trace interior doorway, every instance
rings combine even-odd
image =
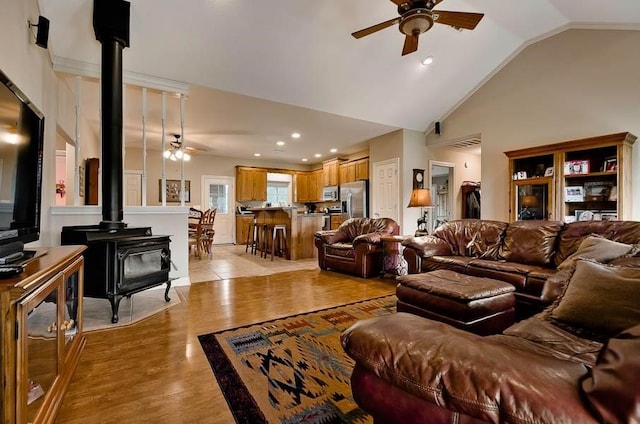
[[[430,186],[434,207],[430,209],[428,226],[430,234],[439,226],[448,221],[454,219],[453,212],[454,198],[454,188],[453,184],[454,180],[455,165],[453,163],[436,161],[429,161],[429,166]]]

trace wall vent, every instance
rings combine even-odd
[[[475,134],[473,135],[467,136],[442,142],[428,144],[428,147],[437,148],[444,148],[457,151],[464,150],[471,150],[475,151],[480,149],[481,145],[481,134]]]

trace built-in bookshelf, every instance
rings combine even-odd
[[[577,220],[622,220],[631,218],[631,168],[632,146],[636,139],[636,135],[626,132],[563,142],[519,150],[504,152],[509,159],[510,187],[510,220],[543,219],[571,222]]]

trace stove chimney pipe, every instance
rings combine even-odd
[[[122,158],[123,106],[122,52],[125,47],[129,47],[129,37],[130,3],[123,0],[94,0],[93,23],[96,38],[102,45],[101,58],[102,158],[103,162],[102,171],[102,219],[100,227],[106,229],[120,229],[125,227],[123,220],[123,162]]]

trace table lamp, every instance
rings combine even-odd
[[[421,188],[417,189],[413,189],[411,195],[408,207],[419,207],[424,208],[433,207],[431,195],[429,189],[424,189]],[[418,227],[418,231],[427,232],[426,226],[428,221],[427,219],[428,215],[428,209],[422,211],[422,215],[417,221]]]
[[[538,206],[538,198],[534,195],[526,195],[521,198],[521,203],[522,209],[520,213],[520,219],[523,220],[533,219],[535,215],[529,208],[534,208]]]

